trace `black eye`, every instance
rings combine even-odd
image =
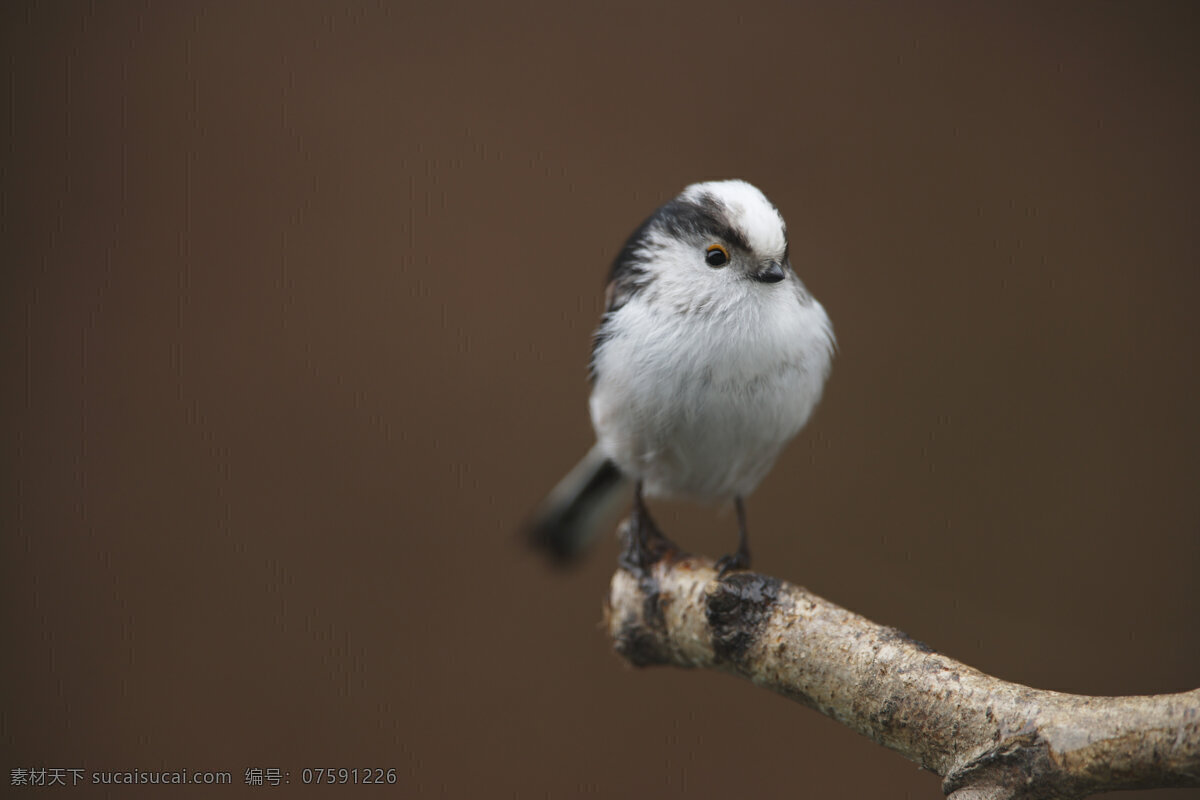
[[[705,261],[708,265],[714,267],[721,267],[725,265],[729,262],[729,255],[726,249],[720,244],[712,244],[707,248]]]

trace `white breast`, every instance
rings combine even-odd
[[[658,298],[637,296],[618,311],[607,340],[596,352],[597,379],[589,407],[601,447],[627,475],[644,481],[646,492],[653,496],[672,495],[717,500],[750,493],[767,474],[783,446],[802,428],[818,401],[830,366],[832,342],[828,317],[815,299],[803,304],[789,287],[752,285],[746,291],[760,293],[752,297],[726,294],[722,303],[684,309]]]

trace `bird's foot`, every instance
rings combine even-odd
[[[621,566],[633,572],[645,572],[653,565],[680,552],[679,547],[661,532],[648,514],[635,512],[622,526],[621,535],[624,543],[624,547],[620,557]]]
[[[715,566],[718,572],[718,580],[722,579],[727,572],[741,570],[748,570],[750,566],[750,556],[748,552],[743,550],[723,556],[716,562]]]

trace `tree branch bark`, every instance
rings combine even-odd
[[[1119,789],[1200,786],[1200,690],[1157,696],[1093,697],[1038,690],[997,679],[936,652],[894,628],[881,626],[787,582],[755,573],[733,572],[718,580],[712,561],[667,548],[638,553],[630,539],[628,522],[620,531],[628,547],[612,582],[604,619],[618,653],[636,666],[661,665],[715,669],[737,675],[815,709],[943,777],[943,791],[953,800],[999,800],[1073,798]]]

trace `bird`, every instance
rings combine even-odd
[[[766,476],[784,447],[803,428],[821,399],[837,344],[828,314],[802,282],[791,264],[786,224],[779,210],[759,189],[742,179],[696,182],[649,215],[629,237],[614,259],[608,277],[603,314],[592,338],[589,411],[597,442],[536,509],[526,529],[533,543],[559,561],[574,561],[594,538],[630,482],[634,485],[631,522],[636,546],[644,549],[671,545],[650,516],[645,498],[672,498],[734,505],[738,524],[738,547],[715,562],[720,574],[751,567],[745,505],[748,497]]]

